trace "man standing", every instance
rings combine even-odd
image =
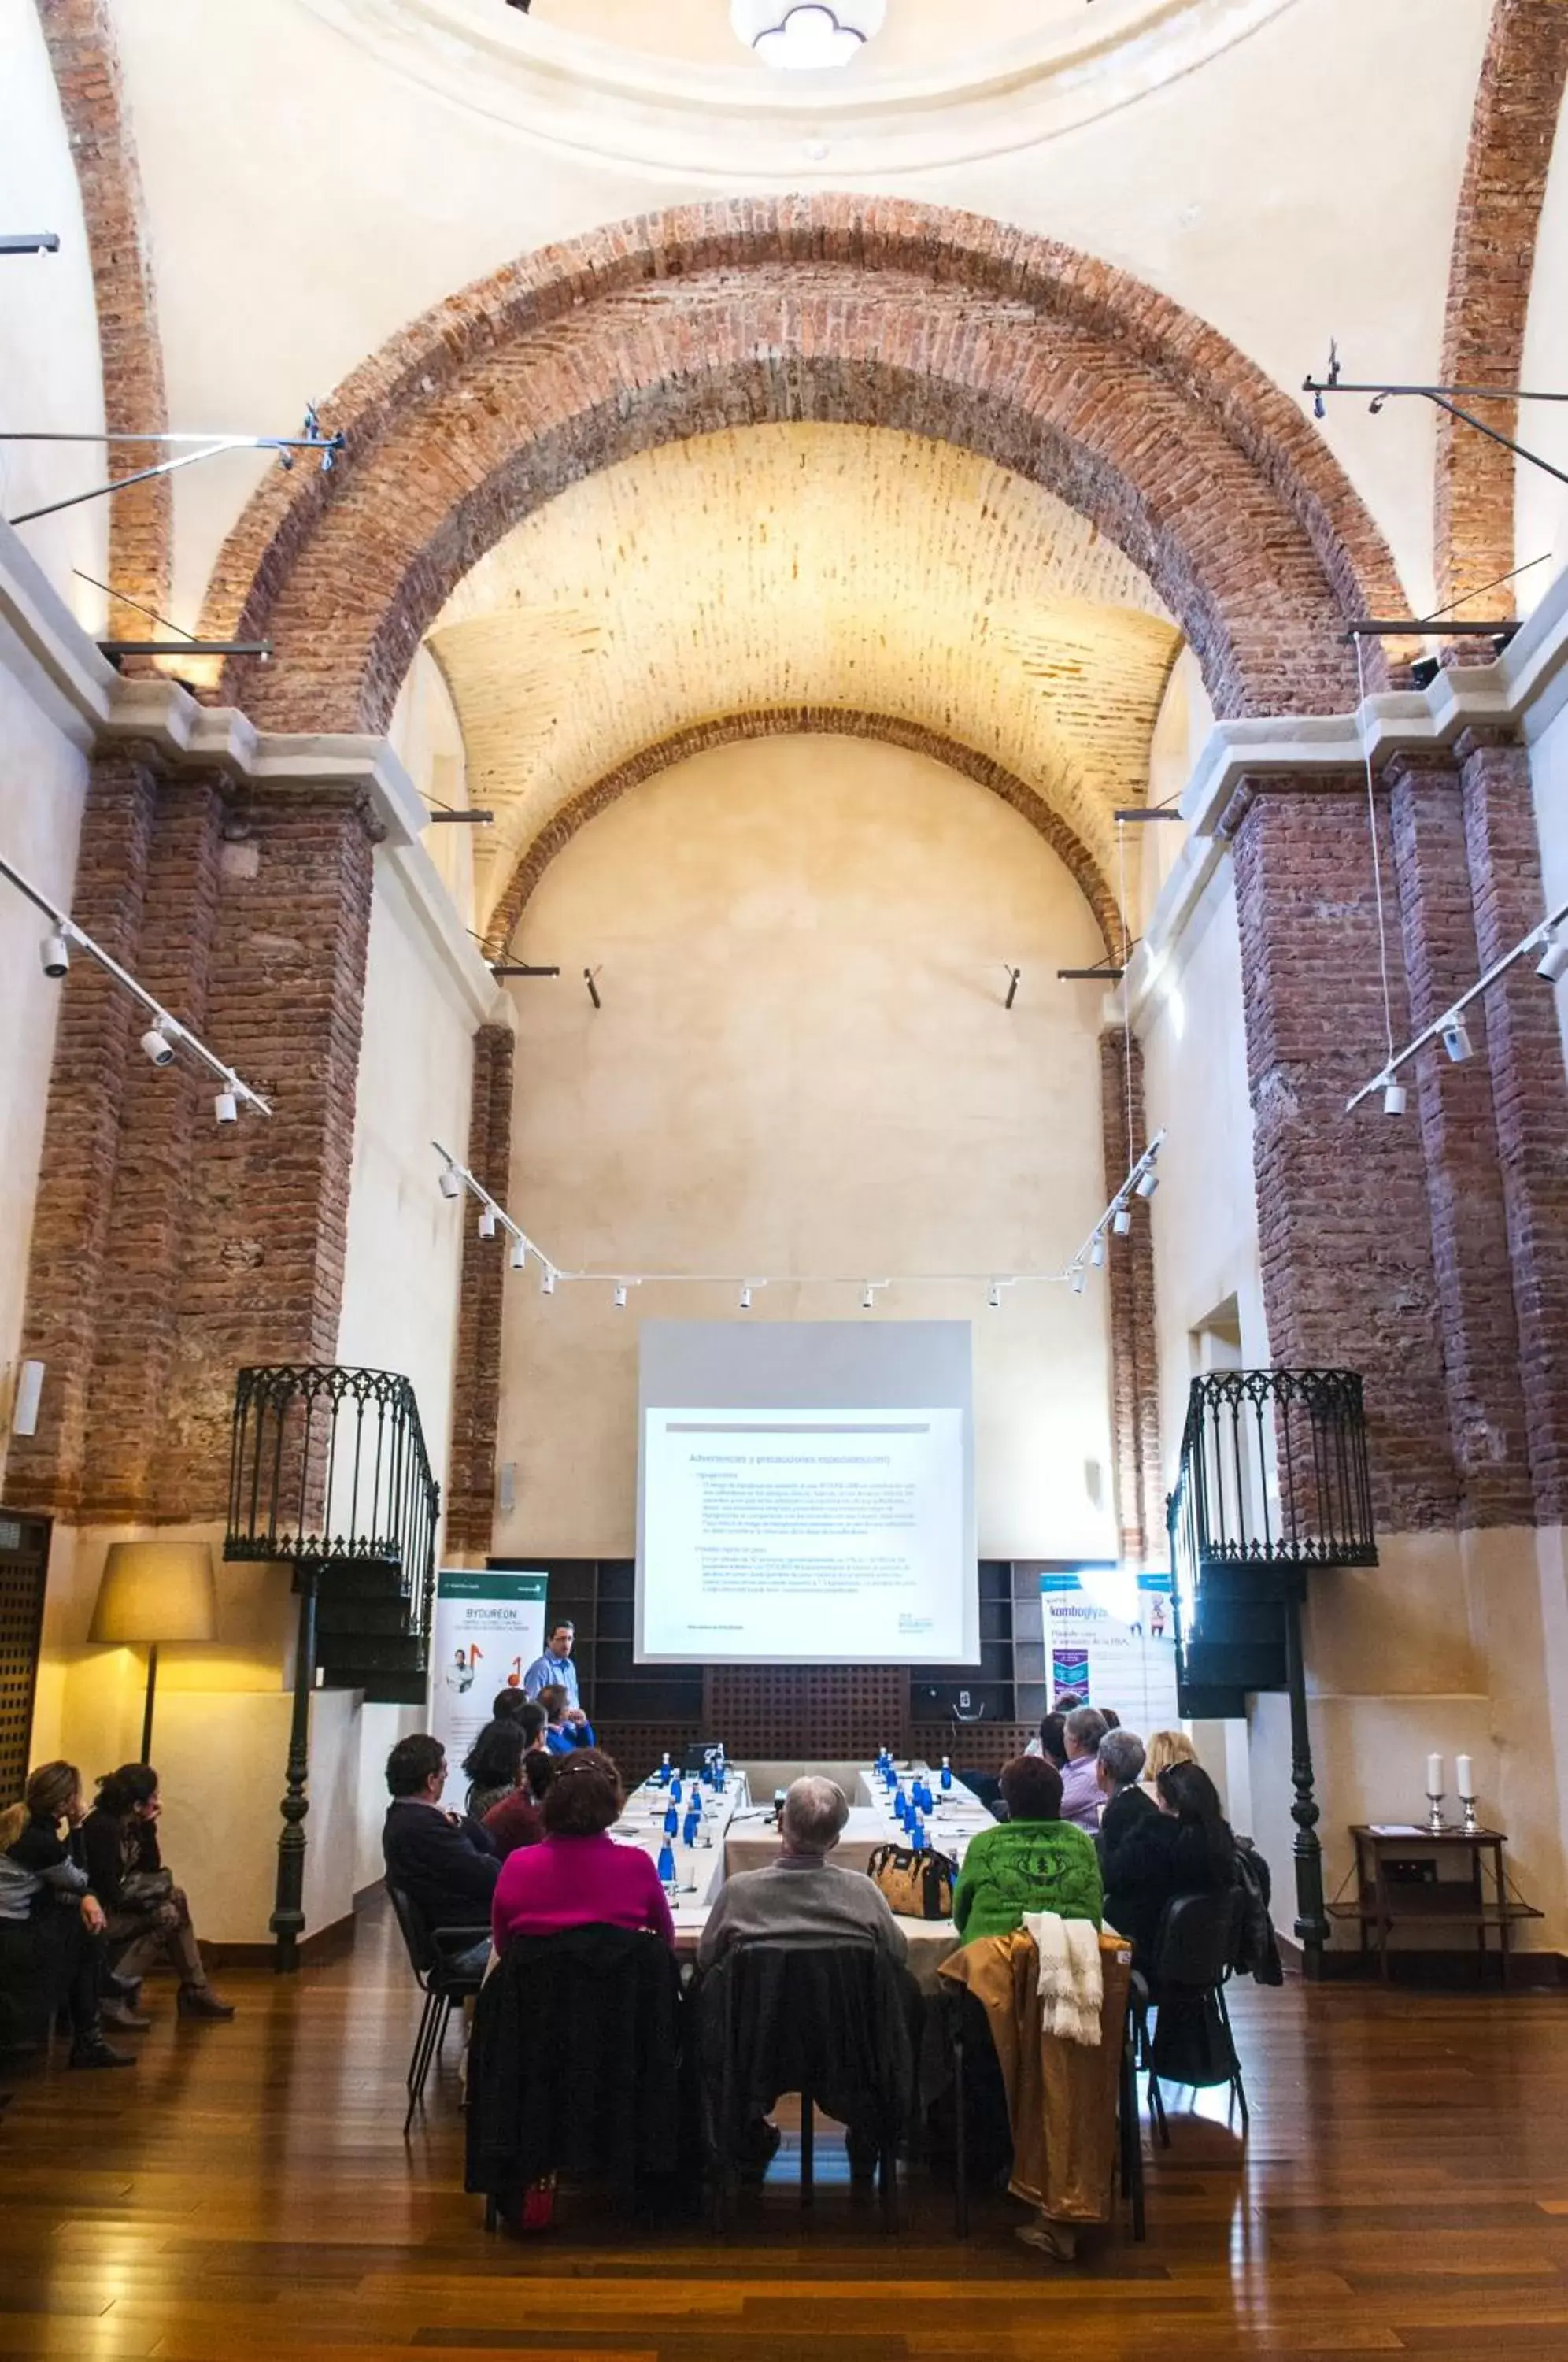
[[[1099,1827],[1103,1792],[1098,1779],[1097,1752],[1108,1728],[1104,1716],[1094,1707],[1081,1705],[1066,1715],[1063,1730],[1066,1762],[1063,1773],[1062,1819],[1093,1835]]]
[[[543,1688],[553,1685],[565,1689],[567,1699],[565,1721],[575,1723],[587,1720],[580,1705],[577,1670],[571,1659],[576,1629],[570,1619],[558,1619],[549,1629],[546,1651],[529,1666],[524,1677],[524,1688],[527,1697],[536,1700]]]
[[[391,1799],[383,1827],[383,1853],[387,1882],[408,1894],[429,1928],[474,1928],[476,1941],[451,1963],[461,1970],[481,1975],[490,1955],[489,1920],[501,1862],[494,1841],[478,1821],[443,1808],[441,1800],[447,1776],[447,1760],[441,1742],[428,1734],[414,1734],[399,1740],[390,1752],[385,1773]]]

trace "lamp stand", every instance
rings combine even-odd
[[[155,1640],[149,1644],[148,1668],[139,1761],[145,1766],[151,1763],[151,1743],[159,1659],[159,1642]]]

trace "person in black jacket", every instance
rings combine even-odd
[[[1112,1865],[1121,1848],[1145,1816],[1156,1813],[1155,1804],[1140,1783],[1145,1761],[1144,1744],[1137,1735],[1118,1727],[1106,1732],[1097,1752],[1097,1779],[1104,1800],[1097,1839],[1108,1888],[1111,1882]]]
[[[1158,1776],[1158,1811],[1140,1816],[1106,1863],[1106,1920],[1132,1943],[1135,1967],[1147,1973],[1165,1904],[1179,1895],[1226,1892],[1235,1881],[1236,1847],[1212,1780],[1198,1764],[1185,1762],[1171,1765]]]
[[[57,1760],[39,1767],[28,1779],[24,1800],[0,1813],[0,1994],[10,2033],[0,2033],[0,2042],[25,2048],[63,1999],[69,2010],[72,2034],[70,2066],[94,2070],[134,2065],[132,2056],[112,2049],[103,2037],[99,1997],[105,1914],[82,1866],[73,1857],[71,1840],[82,1820],[81,1783],[75,1766]]]
[[[92,1884],[106,1915],[105,1941],[119,1981],[134,1987],[140,1986],[146,1970],[162,1959],[173,1966],[179,1977],[178,2010],[181,2015],[217,2021],[231,2020],[237,2013],[213,1992],[193,1930],[188,1902],[162,1864],[157,1829],[161,1808],[157,1771],[146,1764],[126,1764],[99,1781],[96,1802],[81,1827],[82,1852]],[[131,2010],[106,2011],[113,2025],[133,2026],[149,2023]]]
[[[388,1883],[406,1893],[430,1928],[473,1928],[476,1942],[454,1960],[464,1972],[481,1974],[489,1959],[491,1907],[502,1862],[494,1840],[477,1820],[444,1809],[441,1801],[447,1777],[446,1751],[436,1738],[423,1732],[400,1739],[388,1755],[386,1776],[392,1800],[383,1825],[383,1855]]]

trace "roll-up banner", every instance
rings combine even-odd
[[[520,1687],[526,1669],[542,1652],[548,1578],[547,1573],[481,1570],[439,1570],[437,1579],[431,1680],[430,1727],[446,1748],[453,1790],[458,1786],[461,1762],[479,1730],[490,1719],[496,1693],[507,1686]]]

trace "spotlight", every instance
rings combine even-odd
[[[1123,1201],[1117,1204],[1113,1213],[1111,1226],[1114,1234],[1120,1237],[1126,1237],[1132,1230],[1132,1211]]]
[[[744,1285],[739,1293],[739,1308],[743,1311],[748,1311],[752,1307],[753,1291],[749,1285]]]
[[[220,1124],[231,1124],[237,1120],[237,1100],[236,1078],[231,1075],[226,1080],[224,1087],[215,1094],[213,1102],[215,1120]]]
[[[1151,1164],[1141,1174],[1135,1185],[1136,1194],[1146,1200],[1152,1198],[1159,1186],[1159,1176]]]
[[[458,1198],[462,1195],[463,1184],[455,1166],[449,1164],[439,1175],[439,1186],[442,1196],[450,1201]]]
[[[1408,1104],[1408,1092],[1406,1087],[1390,1077],[1385,1082],[1383,1101],[1385,1113],[1395,1117],[1405,1115]]]
[[[1437,657],[1425,656],[1412,660],[1409,668],[1413,685],[1419,690],[1426,690],[1439,676],[1441,670],[1441,661]]]
[[[527,1242],[522,1239],[514,1239],[512,1243],[510,1253],[510,1267],[514,1271],[521,1271],[526,1268],[527,1255]]]
[[[1452,1063],[1462,1063],[1471,1058],[1474,1053],[1472,1041],[1463,1011],[1454,1010],[1441,1022],[1441,1042],[1446,1054]]]
[[[68,937],[62,931],[55,930],[46,934],[40,943],[39,953],[42,968],[47,977],[56,981],[67,973],[70,966],[70,949]]]
[[[487,1240],[493,1238],[496,1233],[496,1218],[494,1209],[490,1204],[482,1205],[478,1219],[478,1234],[480,1239]]]
[[[541,1293],[546,1296],[551,1296],[556,1292],[557,1275],[553,1268],[547,1265],[543,1271],[541,1281]]]
[[[1097,1231],[1091,1242],[1090,1253],[1090,1263],[1093,1267],[1099,1268],[1104,1265],[1106,1253],[1105,1240],[1102,1233]]]
[[[1544,980],[1555,984],[1568,975],[1568,934],[1553,927],[1548,931],[1542,939],[1542,952],[1536,966],[1536,974]]]
[[[988,1308],[994,1310],[1000,1308],[1002,1300],[1000,1286],[994,1281],[989,1287],[988,1295]]]
[[[165,1021],[160,1019],[140,1037],[140,1046],[147,1056],[156,1066],[162,1068],[172,1063],[174,1053],[173,1046],[162,1029]]]
[[[1086,1290],[1088,1274],[1086,1268],[1081,1264],[1075,1264],[1070,1275],[1070,1282],[1073,1292],[1080,1297]]]
[[[867,1284],[863,1290],[861,1304],[863,1310],[871,1311],[875,1306],[876,1290],[873,1286]]]
[[[628,1300],[628,1291],[625,1284],[617,1284],[613,1292],[613,1308],[625,1309]]]

